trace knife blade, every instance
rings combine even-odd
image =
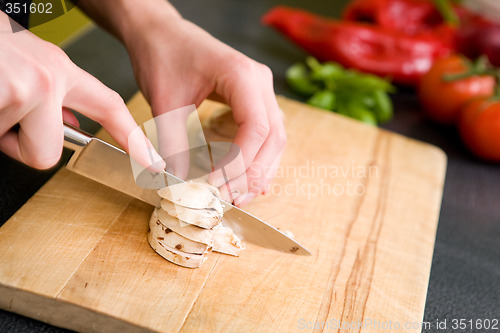
[[[67,164],[66,168],[76,173],[131,196],[159,208],[161,199],[156,189],[182,182],[183,180],[167,172],[155,173],[146,169],[138,175],[137,181],[134,176],[129,155],[124,151],[65,123],[64,128],[64,146],[74,151]],[[244,240],[266,248],[301,255],[312,255],[307,249],[284,233],[245,211],[220,199],[225,211],[223,220],[225,225],[233,229],[236,234]],[[148,184],[147,188],[136,184]]]

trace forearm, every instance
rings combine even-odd
[[[147,29],[162,21],[169,20],[174,21],[182,19],[180,15],[177,11],[168,1],[162,0],[150,0],[146,1],[128,0],[80,0],[77,5],[90,17],[107,30],[113,34],[125,44],[135,35],[147,32]]]
[[[239,127],[234,143],[240,147],[241,153],[238,159],[223,167],[227,172],[223,175],[219,172],[212,175],[211,182],[220,186],[229,180],[230,191],[225,185],[226,193],[241,193],[237,198],[232,197],[236,205],[243,205],[258,193],[268,191],[270,182],[276,171],[285,146],[286,136],[280,111],[274,94],[272,73],[269,68],[250,59],[215,38],[194,24],[182,19],[178,12],[165,0],[80,0],[79,5],[92,17],[123,41],[128,50],[136,78],[142,92],[150,104],[155,118],[168,113],[175,121],[168,121],[169,129],[161,132],[165,135],[162,148],[166,156],[177,156],[178,149],[187,146],[186,121],[182,113],[170,112],[184,106],[193,104],[200,105],[205,98],[214,92],[223,98],[232,109],[235,120]],[[176,164],[171,168],[177,173]],[[177,166],[185,165],[182,161]]]

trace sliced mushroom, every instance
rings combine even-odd
[[[189,224],[195,225],[206,229],[210,229],[219,224],[222,220],[222,214],[213,209],[194,209],[174,204],[166,199],[162,199],[161,203],[161,207],[167,214],[177,218],[180,220]]]
[[[159,254],[169,261],[182,266],[194,268],[199,267],[206,259],[204,254],[211,249],[217,252],[238,256],[244,248],[240,240],[230,228],[221,225],[223,214],[223,205],[219,199],[220,193],[218,189],[211,185],[203,177],[192,181],[173,185],[159,190],[158,193],[162,198],[160,207],[154,209],[150,222],[150,231],[148,235],[148,240],[152,248]]]
[[[183,223],[178,219],[174,217],[167,214],[164,210],[160,208],[156,208],[153,214],[152,218],[156,218],[163,226],[172,230],[178,234],[190,240],[212,246],[213,242],[213,235],[214,233],[212,229],[206,229],[196,226],[184,223]]]
[[[202,254],[194,254],[186,253],[179,251],[164,244],[156,237],[150,232],[148,235],[148,241],[153,250],[161,256],[167,260],[178,265],[185,267],[192,268],[196,268],[200,267],[202,263],[206,260],[206,256]]]
[[[150,233],[158,239],[161,243],[165,245],[183,252],[197,254],[203,254],[207,252],[209,248],[209,245],[193,241],[180,235],[171,229],[166,227],[162,224],[156,219],[152,218],[149,225]]]
[[[192,182],[194,182],[205,187],[213,194],[217,197],[220,198],[220,192],[218,188],[214,186],[209,183],[206,177],[198,177],[200,178],[193,179]]]
[[[222,206],[218,199],[207,185],[202,184],[191,181],[183,183],[179,183],[159,190],[158,193],[161,197],[168,200],[177,205],[195,209],[213,209],[220,213],[224,212]]]
[[[214,234],[213,245],[212,249],[214,252],[218,252],[235,256],[239,256],[240,253],[244,248],[240,239],[236,236],[231,228],[225,227],[223,225],[219,225],[213,228]]]

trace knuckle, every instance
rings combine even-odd
[[[109,89],[108,91],[108,95],[107,97],[109,102],[118,109],[121,109],[123,106],[124,108],[125,103],[123,99],[116,91]]]
[[[108,89],[104,96],[103,104],[108,106],[104,112],[100,113],[97,117],[97,121],[102,122],[100,123],[111,121],[113,120],[112,117],[114,115],[122,114],[122,111],[126,108],[125,103],[122,97],[116,92],[110,89]]]
[[[286,132],[284,129],[280,129],[280,130],[274,132],[273,139],[274,143],[280,148],[280,150],[286,147],[287,141],[287,137]]]
[[[16,80],[15,82],[11,82],[8,93],[10,100],[10,104],[15,107],[21,107],[27,104],[35,104],[42,100],[46,100],[56,93],[56,82],[57,80],[55,75],[48,67],[40,66],[33,70],[29,81],[23,80]]]
[[[248,168],[246,176],[251,180],[254,179],[260,180],[262,177],[262,168],[260,164],[256,162],[253,162],[251,166]]]
[[[245,76],[254,75],[255,71],[255,62],[249,58],[245,56],[240,54],[235,54],[230,60],[230,67],[234,72],[236,75],[241,76]]]
[[[261,74],[266,81],[273,81],[273,75],[272,71],[268,66],[263,64],[259,64],[259,69]]]
[[[255,135],[260,142],[264,142],[268,137],[270,132],[270,129],[269,124],[262,122],[255,122],[257,123],[253,124],[253,131]]]
[[[47,68],[43,67],[39,67],[35,74],[36,76],[35,78],[37,86],[40,92],[45,95],[46,94],[54,93],[54,89],[56,85],[56,78],[54,73]]]
[[[258,177],[248,177],[248,182],[247,184],[248,188],[248,192],[257,194],[262,192],[263,188],[264,188],[263,179],[264,178]]]
[[[46,53],[50,55],[52,61],[55,66],[66,65],[69,63],[72,63],[66,53],[59,47],[54,44],[47,42],[46,42],[44,48],[45,46]]]
[[[9,103],[12,107],[17,108],[21,108],[29,99],[29,94],[30,96],[29,90],[27,85],[17,84],[13,83],[10,87],[9,96]]]

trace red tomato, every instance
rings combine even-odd
[[[491,161],[500,162],[500,101],[483,98],[473,100],[465,106],[461,113],[458,124],[461,136],[466,146],[476,155],[481,158]]]
[[[422,77],[419,87],[419,95],[420,101],[424,108],[425,113],[434,121],[445,124],[451,124],[455,123],[463,105],[472,98],[479,97],[487,97],[493,94],[495,86],[495,78],[485,75],[476,75],[466,78],[448,82],[443,80],[443,76],[450,74],[455,74],[466,73],[470,68],[467,60],[457,55],[453,55],[443,59],[437,60],[428,73]]]

